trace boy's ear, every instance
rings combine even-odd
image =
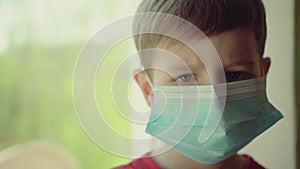
[[[271,59],[268,57],[264,58],[263,57],[262,65],[263,63],[262,67],[263,65],[263,72],[264,74],[262,75],[266,76],[268,73],[271,63]]]
[[[149,107],[151,107],[153,102],[152,98],[153,98],[152,88],[150,84],[151,83],[147,77],[146,71],[145,73],[144,71],[140,71],[136,73],[135,72],[134,79],[139,86]]]

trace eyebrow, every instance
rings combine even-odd
[[[254,61],[246,60],[238,60],[234,61],[231,61],[223,65],[225,69],[227,67],[238,66],[242,66],[240,65],[245,66],[251,66],[255,65],[255,62]]]
[[[168,71],[170,73],[187,72],[191,71],[192,73],[192,67],[191,69],[190,65],[186,64],[186,66],[184,66],[180,64],[173,64],[169,65],[165,67],[165,71]]]
[[[192,73],[198,68],[200,70],[204,70],[206,69],[202,66],[191,63],[177,64],[179,63],[172,63],[165,65],[163,69],[166,73],[171,74],[173,76],[178,76],[182,74],[183,73]],[[184,65],[185,64],[187,65]]]

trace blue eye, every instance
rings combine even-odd
[[[176,78],[175,80],[179,83],[185,83],[196,82],[196,78],[194,74],[185,74],[183,75],[182,75]]]
[[[225,74],[227,82],[232,82],[237,81],[244,80],[248,79],[253,78],[253,75],[246,72],[240,71],[235,71],[231,72],[226,72]]]

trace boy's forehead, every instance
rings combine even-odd
[[[149,57],[142,58],[143,61],[144,59],[144,64],[143,62],[144,67],[150,67],[164,70],[169,72],[169,73],[180,70],[189,69],[192,67],[196,67],[200,68],[205,66],[201,62],[200,56],[197,55],[191,48],[184,44],[179,41],[173,39],[167,38],[163,38],[155,48],[156,49],[151,49],[148,55]]]
[[[166,58],[161,57],[161,59],[165,61],[166,64],[172,62],[171,60],[175,58],[174,57],[177,57],[176,61],[177,60],[181,59],[185,63],[189,65],[197,64],[195,63],[201,64],[201,61],[200,56],[197,55],[192,49],[185,45],[179,42],[172,42],[174,43],[167,45],[163,46],[158,45],[158,49],[159,48],[166,51],[167,52],[171,52],[173,55],[173,57],[165,57]]]
[[[190,47],[184,44],[177,40],[172,39],[167,37],[162,38],[158,45],[155,47],[169,52],[173,53],[173,57],[156,57],[151,61],[152,65],[158,62],[167,64],[171,64],[174,57],[178,57],[185,63],[190,66],[195,66],[202,67],[204,66],[200,59],[203,57],[207,57],[206,54],[213,52],[217,52],[220,60],[223,64],[225,66],[232,63],[237,64],[241,63],[243,64],[247,63],[252,64],[255,62],[260,61],[261,57],[258,52],[255,38],[253,33],[246,29],[240,28],[231,31],[225,32],[212,36],[208,37],[209,41],[207,41],[200,39],[193,40],[197,47],[201,48],[202,57],[200,56],[193,51]],[[209,45],[213,45],[215,51],[208,51],[213,49],[211,48],[206,48],[204,43],[212,43]]]
[[[191,48],[196,46],[194,45],[190,47],[178,41],[171,39],[165,39],[159,43],[156,48],[160,51],[154,55],[152,53],[150,61],[150,66],[152,71],[149,71],[150,78],[152,79],[155,84],[164,84],[161,79],[167,79],[171,76],[175,79],[179,76],[183,74],[190,74],[194,72],[207,72],[208,70],[212,70],[210,65],[205,66],[201,59],[206,56],[204,50],[208,50],[210,48],[204,48],[201,51],[202,55],[200,56]],[[219,68],[214,70],[219,70],[223,68],[218,66],[220,65],[220,61],[214,64],[214,66]],[[213,57],[211,53],[207,52],[207,56]],[[199,46],[201,46],[201,40],[198,40]],[[205,40],[202,42],[205,43]],[[161,75],[164,74],[165,76]]]
[[[163,48],[158,46],[156,49],[152,49],[147,52],[143,54],[147,56],[143,59],[144,61],[144,67],[147,69],[155,69],[160,70],[167,73],[171,75],[175,75],[179,72],[189,72],[191,68],[204,68],[204,66],[201,61],[199,57],[190,49],[184,45],[180,44],[175,44],[167,48]]]

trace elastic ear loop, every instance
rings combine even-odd
[[[261,57],[260,62],[260,69],[261,77],[264,77],[265,76],[263,62],[263,57]]]
[[[146,69],[141,65],[140,66],[140,71],[143,71],[145,73],[146,77],[146,79],[149,83],[151,89],[151,93],[148,97],[149,104],[150,102],[152,107],[153,101],[153,95],[154,91],[152,90],[154,90],[152,82],[150,77],[149,76],[149,75]]]

